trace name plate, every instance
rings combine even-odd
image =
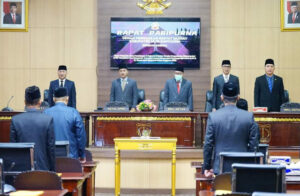
[[[300,108],[283,108],[282,107],[281,112],[285,112],[296,113],[300,113]]]
[[[268,108],[266,107],[254,107],[253,110],[253,112],[268,112]]]
[[[164,112],[189,112],[189,109],[186,107],[168,107],[164,109]]]
[[[129,108],[127,107],[107,107],[103,110],[106,112],[129,112]]]

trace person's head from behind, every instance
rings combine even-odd
[[[298,11],[298,7],[297,2],[292,2],[291,5],[291,9],[292,13],[294,13]]]
[[[222,71],[224,75],[226,75],[230,74],[231,67],[231,63],[230,60],[223,60],[222,63]]]
[[[120,65],[119,68],[119,74],[122,79],[125,79],[128,75],[128,67],[125,65]]]
[[[17,4],[15,3],[10,3],[10,12],[14,14],[16,14],[17,8]]]
[[[182,80],[184,72],[184,67],[181,65],[177,65],[174,72],[174,77],[176,81],[177,82],[183,81]]]
[[[275,68],[274,60],[272,59],[266,59],[265,64],[265,71],[266,75],[270,77],[274,74]]]
[[[225,105],[231,104],[235,104],[239,98],[238,90],[237,86],[238,85],[232,82],[228,82],[224,84],[222,91],[221,100],[223,101]]]
[[[248,110],[248,105],[247,100],[241,98],[237,101],[236,105],[237,107],[243,110],[249,111]]]
[[[58,73],[57,71],[58,75],[58,76],[60,80],[64,80],[66,78],[67,74],[67,69],[66,65],[60,65],[58,68]]]
[[[35,86],[31,86],[25,89],[25,104],[27,108],[39,108],[41,104],[41,96],[40,92],[39,87]]]
[[[53,99],[55,103],[60,102],[62,102],[66,104],[67,105],[69,97],[68,96],[67,89],[63,87],[58,87],[60,88],[55,89],[54,93],[54,97]]]

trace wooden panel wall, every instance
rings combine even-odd
[[[104,106],[104,105],[109,99],[110,88],[112,80],[119,77],[117,70],[110,70],[110,17],[150,17],[145,15],[145,11],[136,6],[137,0],[130,0],[126,1],[116,0],[98,0],[98,66],[97,70],[98,82],[98,105]],[[201,49],[200,58],[201,66],[200,70],[189,70],[185,71],[184,77],[192,81],[193,85],[194,103],[194,111],[204,111],[205,93],[208,88],[209,90],[210,80],[210,0],[187,0],[183,1],[179,0],[173,0],[170,8],[164,11],[164,15],[158,17],[201,17]],[[147,99],[152,99],[156,105],[159,101],[159,93],[164,87],[166,80],[173,77],[173,70],[153,70],[149,71],[139,70],[131,70],[129,76],[138,81],[138,88],[145,89]]]
[[[241,97],[246,98],[249,103],[249,108],[253,108],[254,96],[254,83],[257,76],[264,74],[264,63],[266,58],[273,58],[275,62],[275,73],[283,78],[285,89],[289,90],[290,100],[293,102],[300,102],[300,82],[299,78],[300,72],[299,60],[300,44],[300,32],[281,32],[280,27],[280,0],[212,0],[212,4],[211,8],[212,18],[211,36],[212,42],[211,53],[211,83],[215,76],[221,73],[221,63],[222,59],[230,59],[232,64],[232,74],[239,76],[240,80],[241,93]]]
[[[0,32],[0,109],[5,106],[10,96],[15,95],[10,105],[15,110],[24,110],[24,96],[25,88],[31,85],[38,85],[42,91],[48,88],[51,80],[57,79],[57,68],[59,64],[66,64],[68,67],[68,78],[75,81],[77,92],[77,106],[80,111],[90,111],[96,108],[97,90],[96,68],[97,64],[97,26],[96,22],[97,0],[29,0],[29,28],[28,32]]]

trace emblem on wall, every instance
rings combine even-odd
[[[138,6],[143,9],[146,10],[146,14],[151,15],[159,15],[163,14],[163,10],[166,9],[171,6],[171,2],[165,2],[169,0],[142,0],[142,1],[137,3],[137,7]]]

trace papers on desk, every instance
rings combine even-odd
[[[18,191],[14,192],[12,192],[11,191],[10,196],[38,196],[43,194],[45,192],[43,191]]]
[[[139,137],[131,137],[131,139],[161,139],[161,137],[150,137],[143,136]]]
[[[291,163],[291,164],[286,166],[286,175],[296,176],[300,176],[300,162],[296,163]]]

